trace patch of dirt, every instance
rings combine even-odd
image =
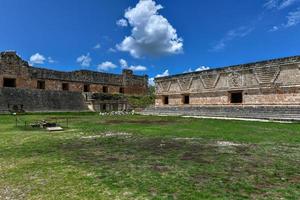
[[[86,136],[81,137],[81,139],[94,139],[99,138],[114,137],[121,137],[123,136],[128,137],[132,136],[132,134],[123,132],[104,132],[106,133],[102,133],[98,135]]]
[[[154,164],[151,166],[151,170],[152,168],[153,170],[161,173],[169,171],[169,167],[165,166],[161,164]]]
[[[21,200],[26,199],[26,194],[22,191],[20,189],[14,188],[7,186],[2,187],[4,188],[0,188],[0,199],[7,200]]]
[[[180,159],[184,161],[192,161],[203,164],[210,164],[214,162],[215,161],[206,156],[205,159],[203,155],[192,152],[187,152],[183,154]]]

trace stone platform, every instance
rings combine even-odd
[[[153,107],[145,109],[141,114],[150,115],[159,115],[182,116],[197,116],[212,117],[235,118],[260,119],[274,120],[295,121],[300,121],[300,105],[286,106],[282,105],[278,106],[275,105],[271,106],[270,105],[266,106],[252,106],[248,105],[238,106],[229,106],[225,105],[223,106],[217,105],[215,106],[187,106],[177,107],[173,106]]]

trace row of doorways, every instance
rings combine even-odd
[[[243,102],[243,92],[241,91],[236,91],[232,92],[229,92],[229,99],[231,104],[242,104]],[[183,95],[182,98],[182,104],[188,105],[189,103],[190,105],[190,96],[188,95]],[[163,103],[164,105],[168,105],[169,103],[169,96],[164,96],[163,99]]]

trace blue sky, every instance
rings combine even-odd
[[[300,55],[300,0],[184,0],[53,0],[0,0],[0,51],[9,50],[15,50],[26,60],[30,60],[34,66],[42,66],[53,69],[64,70],[91,69],[115,73],[120,73],[123,67],[134,69],[136,74],[148,74],[150,78],[162,75],[182,73],[184,72],[225,66],[267,59],[287,56]]]

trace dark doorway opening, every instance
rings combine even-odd
[[[3,87],[11,87],[15,88],[16,86],[16,79],[12,78],[4,78],[3,81]]]
[[[234,104],[238,104],[243,103],[243,92],[241,91],[239,92],[231,92],[230,95],[230,103]]]
[[[84,92],[90,92],[90,85],[86,84],[85,86],[84,84]]]
[[[125,92],[125,90],[122,86],[119,90],[120,95],[121,94],[124,94]]]
[[[41,89],[44,90],[45,88],[45,81],[37,81],[37,89]]]
[[[163,103],[164,105],[168,105],[169,103],[169,97],[168,96],[164,96],[163,99]]]
[[[103,93],[108,93],[108,87],[107,86],[103,86]]]
[[[69,84],[67,83],[63,83],[62,86],[62,90],[65,91],[69,91]]]
[[[183,98],[183,103],[186,104],[190,104],[190,96],[188,95],[184,95]]]
[[[107,106],[108,105],[104,104],[102,106],[102,111],[106,112],[107,110]]]

